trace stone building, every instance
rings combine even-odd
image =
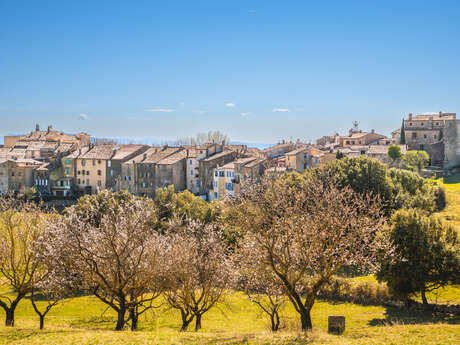
[[[162,147],[150,147],[144,152],[126,161],[122,165],[121,175],[119,177],[118,190],[127,190],[136,195],[154,197],[157,187],[155,180],[156,164],[163,159],[179,151],[180,149],[176,147],[171,147],[166,146]]]
[[[62,144],[74,144],[78,148],[90,145],[90,136],[85,133],[72,134],[67,134],[61,131],[54,130],[52,126],[48,126],[47,131],[41,131],[39,125],[36,125],[35,131],[30,132],[29,134],[16,136],[4,136],[4,146],[8,148],[12,148],[18,144],[23,146],[28,143],[33,142],[44,142]],[[31,157],[22,157],[25,158],[33,158]]]
[[[442,166],[446,160],[445,151],[446,123],[451,122],[456,123],[456,113],[444,113],[440,112],[438,113],[417,115],[409,114],[407,119],[404,119],[405,142],[407,146],[408,150],[423,150],[427,152],[430,157],[431,165]],[[400,141],[401,135],[401,130],[397,130],[392,133],[393,137],[396,141]]]
[[[199,170],[200,190],[200,194],[208,199],[212,198],[213,188],[213,177],[214,169],[218,167],[218,166],[222,166],[234,160],[237,156],[238,152],[224,148],[222,152],[217,153],[199,161]]]
[[[201,194],[200,185],[200,180],[199,161],[220,152],[224,149],[222,144],[212,143],[200,145],[194,146],[183,146],[187,151],[186,174],[186,188],[191,192],[196,195]]]
[[[178,151],[158,161],[155,165],[155,185],[156,189],[167,187],[173,184],[175,192],[179,192],[186,189],[186,163],[187,153],[185,149],[181,148]]]
[[[247,157],[243,158],[239,158],[222,166],[216,167],[213,171],[213,190],[210,194],[210,199],[216,199],[226,197],[224,196],[233,197],[238,196],[239,194],[242,183],[249,180],[253,181],[259,178],[264,172],[264,163],[266,159],[255,157]]]

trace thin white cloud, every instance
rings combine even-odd
[[[83,113],[79,114],[78,118],[81,120],[85,120],[89,117],[87,116],[89,115]]]
[[[242,117],[245,117],[252,114],[252,112],[244,112],[240,113]]]
[[[228,107],[233,108],[237,106],[233,103],[226,103],[226,105],[225,103],[226,107]]]
[[[144,111],[149,112],[157,112],[170,113],[174,112],[174,109],[162,108],[153,108],[151,109],[147,109]]]
[[[290,109],[286,108],[275,108],[271,111],[274,112],[290,112]]]

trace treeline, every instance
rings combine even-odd
[[[459,280],[459,249],[456,232],[432,214],[445,206],[445,193],[441,188],[411,172],[392,169],[375,160],[361,157],[340,159],[302,174],[290,173],[277,177],[265,177],[260,181],[243,186],[239,198],[208,203],[188,192],[175,193],[172,187],[159,190],[155,200],[133,196],[126,192],[113,193],[108,191],[80,198],[77,204],[66,209],[62,215],[43,209],[41,205],[12,199],[0,199],[0,277],[2,284],[8,286],[8,293],[0,296],[0,305],[6,313],[6,326],[14,326],[14,313],[18,303],[28,296],[43,328],[45,316],[62,299],[81,294],[94,295],[117,314],[116,330],[123,330],[128,324],[133,331],[138,328],[140,315],[162,302],[179,312],[182,332],[193,323],[195,330],[200,330],[204,313],[223,301],[227,293],[233,289],[244,291],[250,300],[266,314],[274,331],[279,329],[281,308],[290,302],[298,314],[302,330],[312,329],[311,310],[319,293],[324,293],[339,272],[346,270],[361,274],[377,273],[379,280],[387,282],[393,295],[409,304],[410,297],[420,292],[426,303],[425,292]]]

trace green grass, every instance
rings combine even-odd
[[[460,233],[460,175],[454,175],[449,177],[436,180],[437,183],[445,188],[446,192],[447,202],[447,207],[441,212],[438,214],[442,217],[453,224]]]
[[[24,300],[19,304],[16,315],[16,324],[14,329],[0,326],[0,344],[154,344],[328,344],[454,344],[460,342],[460,319],[453,317],[437,318],[427,314],[421,315],[406,315],[404,311],[378,306],[363,306],[347,303],[332,303],[324,301],[316,301],[312,314],[314,331],[304,334],[298,332],[298,320],[295,311],[288,305],[283,312],[283,329],[276,335],[269,331],[267,320],[260,314],[259,310],[240,293],[231,293],[223,305],[208,312],[203,319],[203,330],[197,333],[192,331],[179,333],[180,317],[176,311],[159,308],[144,316],[140,321],[140,330],[134,333],[129,331],[117,332],[112,330],[115,324],[115,314],[94,297],[80,297],[67,300],[53,309],[45,321],[45,330],[38,331],[38,319],[28,300]],[[327,315],[345,315],[347,329],[341,337],[327,334]]]

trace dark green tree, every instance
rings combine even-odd
[[[339,150],[340,151],[337,151],[336,155],[336,159],[340,159],[344,158],[344,154]]]
[[[391,239],[394,243],[397,259],[390,262],[383,262],[377,276],[378,280],[387,282],[391,292],[405,301],[409,301],[410,297],[420,292],[423,304],[428,305],[426,293],[458,281],[460,277],[460,253],[457,232],[451,226],[444,223],[436,216],[427,216],[415,209],[409,210],[399,210],[391,217]]]
[[[400,143],[401,145],[405,145],[406,144],[405,129],[404,124],[404,120],[403,118],[402,123],[400,134]]]

